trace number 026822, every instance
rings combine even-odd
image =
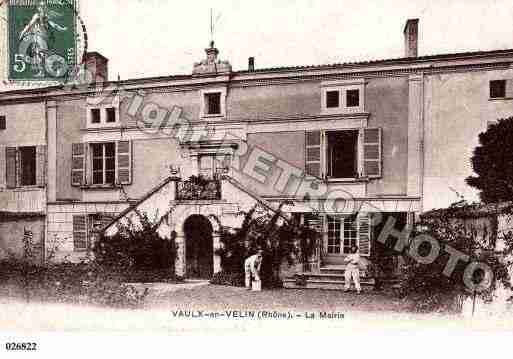
[[[9,351],[33,351],[37,350],[37,343],[30,342],[22,343],[9,342],[5,344],[5,349]]]

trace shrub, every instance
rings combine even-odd
[[[473,295],[477,295],[483,299],[488,300],[491,296],[498,282],[503,283],[506,287],[510,287],[508,271],[501,258],[503,254],[495,252],[471,231],[467,231],[463,225],[457,221],[443,215],[439,218],[421,223],[422,231],[412,232],[412,238],[420,234],[427,235],[436,240],[440,246],[440,254],[431,264],[422,264],[407,254],[407,247],[404,254],[405,263],[400,284],[400,295],[411,299],[412,309],[422,312],[445,311],[460,311],[464,300]],[[487,264],[494,276],[494,280],[488,289],[478,293],[474,293],[465,286],[463,275],[468,262],[459,260],[452,273],[449,277],[443,273],[450,256],[443,248],[450,247],[462,253],[468,254],[471,260]],[[430,245],[426,243],[426,246],[421,245],[418,251],[420,256],[427,256],[431,250]],[[481,282],[484,272],[476,271],[472,280],[477,284]]]
[[[118,224],[118,231],[113,237],[108,237],[104,235],[100,236],[93,248],[94,257],[97,264],[107,267],[116,267],[140,277],[144,272],[148,272],[152,271],[170,279],[174,276],[174,266],[176,255],[176,247],[173,239],[169,240],[161,237],[157,231],[157,225],[153,223],[148,218],[146,214],[140,214],[140,225],[136,225],[130,221],[128,225],[122,224]]]

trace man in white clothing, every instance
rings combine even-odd
[[[344,291],[348,291],[350,288],[351,277],[353,279],[357,293],[361,292],[360,282],[359,267],[360,257],[358,251],[358,247],[352,245],[351,249],[351,253],[344,259],[347,263],[345,271],[345,282]]]
[[[260,281],[260,271],[262,260],[263,254],[263,250],[259,249],[257,253],[247,258],[244,263],[245,277],[245,285],[246,289],[251,290],[251,284],[252,280],[255,281]]]

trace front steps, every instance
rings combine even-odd
[[[345,270],[345,266],[327,266],[321,268],[320,272],[307,272],[299,273],[293,276],[286,277],[283,281],[284,288],[295,289],[317,289],[340,290],[344,290],[345,281],[344,274]],[[376,280],[363,271],[360,271],[360,282],[362,291],[374,290],[375,281]],[[354,283],[351,283],[352,290],[354,290]]]

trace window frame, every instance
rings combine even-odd
[[[321,83],[321,114],[327,115],[336,114],[342,114],[361,113],[365,112],[365,87],[366,83],[365,79],[353,79],[351,80],[329,81],[325,81]],[[339,91],[339,107],[328,107],[328,93]],[[348,91],[357,91],[358,91],[359,102],[358,106],[348,106]]]
[[[103,100],[103,102],[99,100],[88,100],[87,107],[86,105],[87,111],[86,128],[91,129],[95,129],[105,127],[119,127],[120,123],[120,101],[117,95],[109,101]],[[100,114],[100,123],[93,123],[92,120],[93,119],[92,112],[94,110],[99,110]],[[114,111],[115,121],[113,122],[108,122],[108,110],[113,107]]]
[[[505,79],[497,79],[493,80],[490,80],[489,83],[489,98],[493,100],[496,99],[503,99],[507,98],[507,80]],[[501,96],[492,96],[493,86],[491,85],[495,83],[501,83],[501,92],[504,94]]]
[[[340,92],[339,90],[327,90],[325,95],[326,101],[325,105],[327,109],[340,108],[341,103],[340,102],[341,97]],[[329,94],[334,94],[336,93],[337,102],[336,100],[336,106],[334,106],[330,105],[330,99]]]
[[[350,254],[350,249],[353,244],[359,248],[360,235],[359,230],[359,220],[358,216],[352,215],[332,215],[328,214],[326,217],[326,229],[325,252],[327,255],[336,256],[342,256]],[[346,238],[346,233],[350,233],[354,232],[354,236],[349,236]],[[330,245],[330,239],[335,239],[335,243]],[[345,224],[348,219],[353,222]],[[334,248],[339,250],[337,251],[329,251]],[[349,243],[346,247],[346,239]],[[335,224],[338,228],[331,225]]]
[[[361,173],[360,166],[361,165],[360,160],[361,149],[360,148],[361,133],[360,129],[350,129],[334,130],[330,129],[322,131],[324,134],[324,143],[321,143],[321,152],[324,152],[325,159],[324,168],[325,175],[326,179],[331,180],[354,180],[359,178]],[[354,177],[329,177],[328,174],[330,157],[328,152],[330,147],[329,145],[328,134],[331,133],[335,133],[338,132],[356,132],[356,141],[354,150],[355,152],[354,156],[355,162]]]
[[[320,164],[322,179],[328,182],[353,182],[361,179],[362,178],[364,162],[363,153],[363,132],[366,128],[336,128],[330,129],[319,130],[321,137],[320,149],[321,153]],[[357,139],[356,142],[355,151],[356,169],[354,177],[328,177],[328,150],[329,146],[327,136],[328,133],[333,132],[342,132],[345,131],[349,131],[356,132]]]
[[[345,90],[346,102],[346,107],[350,108],[359,107],[360,105],[360,90],[358,89],[347,89]],[[350,100],[350,93],[354,93],[352,92],[356,92],[357,96],[357,100],[358,100],[356,105],[351,104],[351,105],[349,104]]]
[[[118,122],[117,110],[115,107],[111,106],[112,107],[106,107],[105,110],[106,115],[105,120],[106,122],[104,123],[113,124]],[[109,121],[109,114],[110,110],[112,112],[114,117],[114,121]]]
[[[24,188],[37,186],[37,169],[38,165],[37,160],[37,146],[21,146],[17,148],[18,154],[18,161],[19,159],[18,170],[20,171],[19,176],[19,187]],[[32,174],[33,172],[33,183],[26,184],[25,178],[24,163],[26,159],[24,157],[24,151],[30,149],[33,151],[33,158],[30,162],[32,163],[33,167]]]
[[[101,108],[91,108],[90,110],[89,108],[90,116],[90,124],[93,125],[98,125],[102,123]],[[98,117],[96,119],[96,115],[95,115],[96,113]]]
[[[115,187],[117,179],[117,147],[115,141],[109,141],[105,142],[94,142],[88,143],[88,150],[89,160],[88,162],[90,170],[86,173],[90,179],[91,187]],[[102,150],[102,183],[95,183],[95,172],[94,165],[95,155],[94,157],[93,148],[95,146],[101,146]],[[114,169],[113,167],[114,178],[112,183],[107,183],[107,172],[112,172],[112,170],[108,170],[106,165],[109,158],[114,159]],[[106,156],[106,145],[111,144],[114,148],[114,154],[111,158]]]
[[[226,116],[226,87],[219,87],[206,89],[200,91],[200,98],[201,96],[200,103],[201,108],[200,111],[200,117],[205,118],[221,118]],[[212,94],[219,94],[219,102],[220,100],[219,106],[220,112],[215,114],[210,114],[208,111],[208,107],[209,105],[207,97]]]
[[[6,116],[4,115],[0,115],[0,130],[5,130],[7,129]]]

